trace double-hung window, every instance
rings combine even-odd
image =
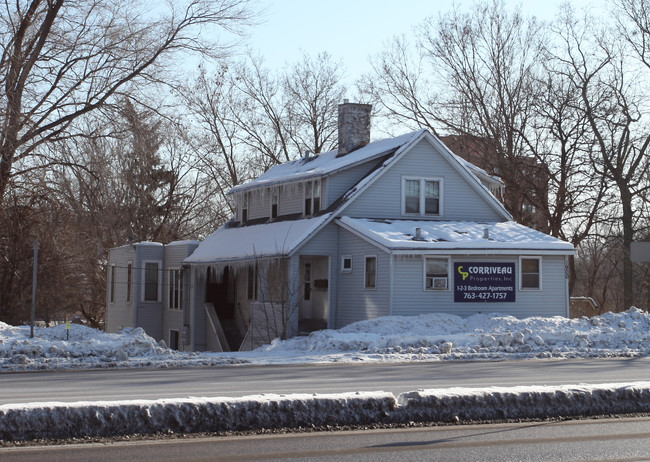
[[[364,289],[376,289],[377,265],[377,256],[365,256],[365,266]]]
[[[541,257],[520,257],[520,290],[541,290]]]
[[[402,215],[441,216],[442,183],[442,179],[436,178],[422,178],[404,177],[402,184]]]
[[[169,279],[169,295],[168,308],[171,309],[178,310],[182,309],[183,288],[183,284],[181,272],[179,269],[170,269],[168,273]]]
[[[159,272],[160,262],[144,262],[143,275],[144,275],[143,296],[143,301],[151,301],[156,302],[160,300],[160,276]]]
[[[304,184],[304,212],[305,216],[310,216],[318,214],[320,212],[321,204],[321,181],[319,178],[318,180],[308,181]]]
[[[248,220],[248,216],[250,197],[250,193],[245,191],[242,195],[242,208],[241,223],[245,225]]]
[[[427,256],[424,260],[425,279],[424,284],[424,290],[447,290],[449,287],[449,260],[445,257],[437,257]]]

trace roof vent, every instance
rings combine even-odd
[[[413,238],[413,240],[418,241],[423,241],[427,240],[422,236],[421,228],[417,227],[415,229],[415,235]]]
[[[483,238],[487,240],[491,239],[490,238],[490,235],[489,228],[484,228]]]

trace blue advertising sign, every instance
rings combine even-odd
[[[458,262],[454,264],[454,302],[515,302],[515,274],[514,263]]]

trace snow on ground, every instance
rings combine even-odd
[[[55,369],[202,366],[248,363],[263,364],[349,361],[480,360],[523,359],[527,358],[634,357],[650,355],[650,314],[634,308],[622,313],[608,313],[597,317],[576,319],[534,317],[522,319],[496,314],[477,315],[465,318],[444,314],[435,314],[412,317],[386,317],[353,324],[339,330],[325,330],[284,341],[277,340],[253,352],[239,353],[186,353],[170,350],[150,337],[141,329],[126,329],[117,334],[109,334],[80,325],[72,325],[68,340],[65,325],[35,329],[35,337],[31,339],[29,326],[13,327],[0,322],[0,372]],[[0,405],[0,441],[155,433],[246,430],[262,428],[299,427],[428,421],[451,421],[650,412],[650,381],[630,384],[617,384],[434,389],[413,391],[396,396],[383,392],[356,392],[333,394],[260,395],[235,398],[197,398],[132,401],[61,403],[21,403]]]
[[[41,438],[102,437],[133,434],[219,432],[255,430],[260,429],[363,425],[374,423],[449,422],[637,413],[650,411],[650,381],[632,384],[496,387],[479,389],[463,388],[421,390],[395,395],[384,392],[359,392],[332,394],[255,395],[238,398],[196,398],[159,400],[13,404],[0,406],[0,442]]]
[[[410,317],[391,316],[355,323],[338,330],[325,330],[283,341],[277,340],[252,352],[226,353],[189,353],[170,350],[150,337],[140,328],[128,328],[117,334],[110,334],[73,323],[68,341],[65,325],[48,328],[35,328],[35,337],[31,339],[29,326],[14,327],[0,322],[0,372],[59,369],[153,367],[196,367],[248,363],[260,364],[373,361],[397,362],[418,360],[431,361],[549,358],[637,357],[650,355],[650,314],[634,307],[623,313],[607,313],[596,317],[575,319],[534,317],[523,319],[497,314],[482,314],[464,318],[447,314],[433,314]]]

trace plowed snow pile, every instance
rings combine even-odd
[[[277,339],[270,344],[255,351],[235,353],[191,353],[172,350],[150,337],[141,329],[125,329],[115,335],[80,325],[72,325],[69,340],[64,325],[48,328],[35,328],[35,338],[30,338],[30,329],[26,326],[14,327],[0,322],[0,371],[127,367],[152,367],[205,366],[244,363],[268,364],[275,363],[336,362],[349,361],[480,360],[543,358],[636,357],[650,355],[650,314],[633,307],[624,313],[607,313],[597,317],[576,319],[534,317],[522,319],[496,314],[476,315],[466,318],[445,314],[435,314],[410,317],[386,317],[355,323],[338,330],[325,330],[283,341]]]

